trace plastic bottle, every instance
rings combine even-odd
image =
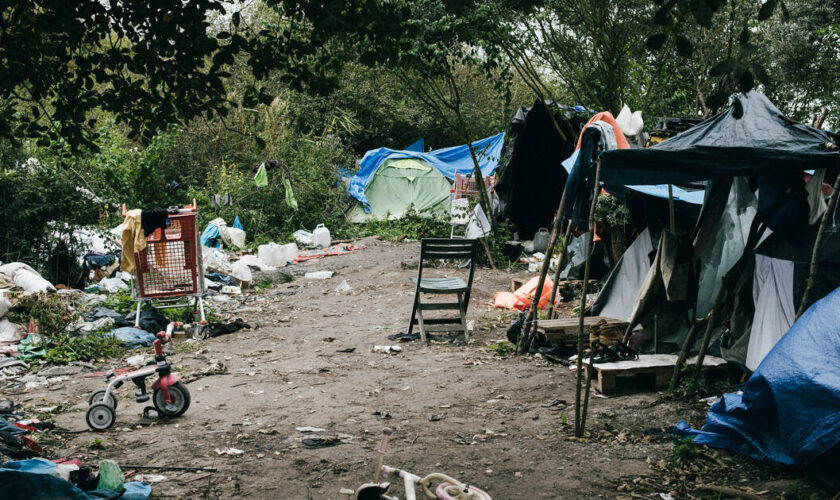
[[[313,244],[324,248],[329,247],[331,242],[329,230],[323,224],[319,224],[313,231]]]
[[[283,250],[284,258],[286,262],[290,262],[294,261],[297,257],[299,252],[298,246],[294,243],[290,243],[282,246]]]
[[[533,241],[534,252],[545,252],[547,249],[550,235],[547,228],[540,228],[534,236]]]

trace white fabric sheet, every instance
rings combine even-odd
[[[751,329],[746,360],[746,366],[754,372],[763,359],[794,323],[795,313],[793,293],[794,262],[778,259],[756,254],[756,263],[753,282],[753,297],[755,305],[755,312]]]

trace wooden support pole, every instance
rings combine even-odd
[[[562,269],[562,264],[565,258],[569,240],[571,233],[572,224],[568,223],[558,258],[558,265],[555,272],[552,290],[549,302],[549,307],[547,315],[548,319],[552,319],[556,300],[557,291],[559,286],[560,276]]]
[[[838,197],[838,190],[840,190],[840,174],[838,174],[826,210],[821,219],[820,225],[813,245],[809,274],[806,284],[796,315],[795,320],[798,320],[801,315],[805,312],[810,304],[810,297],[813,286],[815,285],[819,266],[819,252],[823,237],[829,218],[833,217]]]
[[[591,381],[594,370],[593,364],[594,360],[595,349],[591,347],[590,351],[589,362],[587,366],[587,372],[584,391],[584,400],[581,414],[580,433],[580,437],[585,437],[586,420],[588,412],[588,407],[590,396]]]
[[[686,360],[690,351],[691,347],[695,341],[696,335],[700,327],[708,321],[711,313],[711,311],[703,319],[693,321],[690,329],[681,349],[677,360],[669,387],[670,390],[674,390],[676,387],[679,380],[679,375],[681,367]]]
[[[592,247],[594,242],[595,222],[594,220],[600,189],[601,160],[599,156],[597,163],[594,186],[593,196],[590,209],[588,223],[588,234],[586,252],[586,256],[579,312],[579,319],[577,351],[576,394],[575,419],[575,437],[583,437],[581,397],[582,381],[582,372],[585,330],[584,327],[584,317],[585,313],[591,263]]]
[[[517,354],[521,354],[529,351],[531,345],[533,334],[536,330],[538,308],[545,280],[550,267],[550,259],[553,252],[562,223],[566,192],[565,187],[552,225],[552,230],[541,269],[537,287],[535,291],[533,300],[525,321],[517,343]]]
[[[675,210],[673,192],[673,186],[669,182],[668,187],[669,213],[670,230],[672,234],[676,235],[675,216]]]

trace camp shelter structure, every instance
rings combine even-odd
[[[568,174],[560,163],[575,151],[575,142],[581,127],[586,120],[584,108],[563,106],[538,99],[531,107],[520,107],[513,117],[504,154],[505,162],[498,167],[496,191],[500,199],[495,215],[498,221],[509,220],[521,240],[530,240],[539,228],[550,227],[564,188]],[[559,125],[563,135],[556,129]]]
[[[786,119],[766,97],[756,92],[738,95],[738,102],[713,118],[650,148],[606,151],[600,157],[604,184],[645,184],[707,182],[705,200],[697,225],[690,234],[692,272],[688,274],[688,285],[695,288],[694,300],[691,293],[682,296],[681,308],[672,308],[679,302],[668,299],[667,265],[658,266],[659,278],[652,264],[634,300],[631,323],[652,324],[661,332],[660,341],[681,344],[687,332],[686,312],[693,312],[691,319],[704,318],[712,309],[725,275],[737,265],[736,281],[725,288],[730,304],[714,324],[712,341],[726,359],[754,368],[778,339],[751,339],[751,334],[782,336],[793,321],[794,290],[801,288],[819,220],[811,213],[824,201],[821,189],[811,190],[817,196],[810,196],[803,171],[817,168],[819,183],[826,171],[838,163],[838,154],[827,132]],[[838,260],[836,244],[823,242],[819,261],[829,264]],[[662,239],[676,236],[665,230],[659,240],[654,263],[668,260]],[[635,249],[637,264],[642,266],[647,247]],[[840,284],[840,279],[822,286],[821,294]],[[750,356],[750,340],[759,354]],[[641,273],[637,269],[633,275],[637,281]],[[658,285],[659,293],[649,293]]]
[[[446,213],[449,206],[449,195],[454,174],[469,175],[474,174],[474,163],[467,144],[428,152],[381,148],[367,152],[360,162],[360,171],[349,181],[348,194],[359,202],[350,210],[349,219],[354,222],[362,222],[373,217],[380,218],[387,217],[400,218],[410,209],[422,215],[434,216]],[[488,176],[493,174],[498,164],[504,139],[504,132],[472,143],[482,174]]]

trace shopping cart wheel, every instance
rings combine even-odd
[[[86,422],[91,429],[95,431],[103,431],[111,427],[115,420],[115,413],[114,408],[103,402],[101,403],[96,403],[90,406],[86,414]]]
[[[209,325],[196,324],[193,329],[193,337],[196,339],[203,340],[209,338]]]
[[[109,393],[107,401],[104,401],[105,389],[101,389],[93,392],[89,399],[89,404],[92,405],[98,403],[105,403],[112,407],[115,411],[117,407],[117,400],[113,393]]]

